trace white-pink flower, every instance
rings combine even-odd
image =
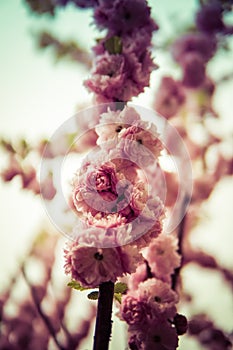
[[[136,247],[131,247],[129,244],[120,248],[117,235],[119,229],[122,235],[127,229],[127,225],[118,226],[106,228],[90,226],[85,223],[81,222],[73,229],[73,234],[75,241],[67,243],[67,247],[65,250],[65,272],[71,275],[72,278],[79,282],[85,287],[96,287],[101,283],[108,281],[115,282],[118,277],[121,277],[126,274],[134,272],[143,259],[142,255],[138,252]]]
[[[176,313],[176,309],[175,305],[178,301],[178,294],[172,290],[170,285],[158,279],[154,278],[151,278],[144,281],[139,284],[137,292],[140,300],[145,302],[151,306],[155,315],[161,314],[165,317],[169,318],[173,318]]]
[[[181,258],[177,251],[178,247],[177,246],[177,239],[172,235],[161,234],[158,238],[153,241],[145,252],[144,255],[147,260],[152,271],[155,275],[157,277],[164,281],[170,281],[170,277],[173,272],[175,268],[179,267]]]
[[[127,295],[123,296],[120,311],[120,317],[127,322],[127,324],[135,327],[136,326],[140,327],[141,324],[147,323],[148,319],[148,314],[150,311],[150,309],[146,303],[137,299],[135,296],[127,294]]]
[[[115,282],[117,278],[123,275],[125,271],[123,271],[120,255],[115,248],[106,248],[102,249],[94,247],[87,247],[79,245],[79,243],[76,242],[69,244],[65,252],[65,264],[64,266],[66,274],[70,274],[73,279],[81,283],[82,286],[87,287],[98,287],[101,283],[109,281]]]
[[[96,127],[96,132],[98,136],[97,144],[101,146],[103,143],[108,141],[113,140],[117,141],[119,137],[119,133],[124,130],[131,126],[135,122],[140,120],[139,114],[137,113],[135,109],[131,107],[125,106],[122,111],[116,110],[112,110],[109,108],[107,112],[102,114],[100,118],[100,123]],[[104,148],[106,145],[102,145]]]
[[[142,122],[137,123],[126,129],[121,131],[119,137],[120,137],[120,141],[117,146],[121,150],[122,156],[126,157],[140,166],[145,167],[155,162],[161,151],[162,147],[161,142],[158,138],[158,134],[155,127],[146,122]]]
[[[136,290],[138,287],[139,283],[140,283],[146,280],[148,276],[147,275],[147,266],[145,262],[139,265],[134,273],[130,275],[128,282],[128,286],[129,290]]]

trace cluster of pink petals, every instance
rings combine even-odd
[[[98,146],[86,156],[73,181],[73,208],[80,219],[73,230],[73,242],[67,245],[65,252],[65,272],[84,286],[95,287],[106,281],[115,281],[126,274],[133,273],[143,260],[142,250],[161,234],[164,216],[164,207],[163,203],[148,183],[146,174],[148,163],[156,162],[161,150],[161,146],[156,127],[149,123],[141,120],[140,116],[133,108],[126,106],[121,110],[110,110],[101,114],[99,124],[95,127],[98,137],[97,142]],[[136,152],[132,144],[137,145]]]
[[[112,110],[109,108],[107,112],[101,114],[99,122],[95,129],[98,136],[97,142],[98,146],[107,141],[112,140],[118,139],[120,132],[130,126],[134,123],[140,121],[140,117],[134,108],[126,107],[122,110]]]
[[[131,274],[128,281],[128,291],[122,298],[122,302],[120,306],[120,318],[126,321],[128,325],[130,349],[165,349],[175,350],[178,345],[178,335],[180,334],[176,324],[177,312],[176,305],[179,301],[178,294],[172,288],[171,281],[171,277],[175,269],[180,265],[180,258],[177,252],[177,240],[171,235],[162,234],[152,240],[148,247],[143,250],[144,263],[138,266],[135,273]]]
[[[171,325],[167,320],[162,320],[159,322],[152,322],[148,325],[140,328],[136,333],[132,333],[131,338],[130,336],[129,343],[130,349],[139,350],[150,350],[154,349],[159,350],[175,350],[178,345],[178,338],[177,333],[175,327],[171,327]]]
[[[177,268],[180,264],[180,256],[177,251],[177,240],[173,235],[168,235],[162,234],[157,239],[152,242],[145,253],[145,256],[150,266],[152,271],[156,277],[164,281],[170,281],[170,277],[176,267]]]
[[[106,112],[100,119],[100,124],[95,128],[98,135],[97,143],[102,149],[111,151],[111,155],[123,159],[127,159],[143,168],[148,166],[151,164],[156,163],[158,157],[162,149],[162,145],[156,128],[154,124],[140,120],[137,112],[132,108],[126,106],[122,111],[111,111],[108,116]]]
[[[127,101],[144,91],[144,87],[149,86],[151,72],[157,67],[154,63],[149,52],[139,58],[135,53],[131,53],[131,56],[120,54],[113,55],[106,52],[98,57],[95,63],[91,78],[90,78],[85,81],[85,85],[89,90],[99,96],[99,103],[102,97],[102,102],[111,101]]]
[[[174,60],[178,62],[181,65],[183,73],[182,82],[183,86],[187,88],[194,88],[192,89],[200,88],[204,84],[206,77],[206,65],[215,53],[217,47],[217,43],[216,38],[205,33],[197,33],[189,33],[182,36],[176,40],[172,46],[172,53]]]
[[[150,50],[152,33],[159,28],[151,18],[150,11],[146,1],[142,0],[115,0],[110,3],[109,1],[100,1],[94,12],[94,20],[99,29],[107,29],[106,37],[101,40],[94,48],[96,56],[95,65],[90,78],[85,81],[85,86],[97,96],[98,102],[117,101],[128,101],[133,97],[143,92],[145,87],[149,85],[151,72],[157,67],[153,62]],[[115,52],[107,49],[106,44],[115,38],[119,41],[119,48]]]
[[[142,213],[141,221],[148,221],[161,219],[162,205],[157,197],[152,198],[154,194],[149,193],[149,189],[144,172],[146,172],[146,167],[151,164],[156,162],[161,150],[161,141],[159,140],[157,130],[155,126],[141,120],[138,113],[132,108],[126,106],[122,111],[115,111],[109,110],[101,115],[100,122],[96,127],[96,131],[98,135],[97,144],[100,146],[86,158],[82,165],[73,182],[73,201],[77,212],[84,216],[89,213],[94,216],[100,213],[104,215],[119,213],[129,221],[134,220],[138,215]],[[143,226],[138,221],[136,225]],[[148,231],[153,225],[150,224]]]
[[[131,34],[136,27],[139,31],[142,28],[147,27],[149,33],[151,34],[154,29],[156,29],[156,25],[151,18],[150,13],[150,9],[147,4],[146,0],[115,0],[111,2],[104,0],[99,0],[99,6],[95,7],[94,17],[96,25],[101,29],[107,28],[113,33],[120,35]]]
[[[74,242],[69,242],[65,251],[65,272],[73,277],[71,278],[79,282],[85,287],[98,287],[101,283],[109,281],[115,282],[117,278],[136,270],[137,265],[142,261],[142,255],[138,253],[136,247],[131,245],[120,247],[102,248],[98,248],[99,243],[103,244],[103,238],[105,241],[111,241],[115,238],[112,231],[106,232],[106,228],[90,227],[80,227],[80,230],[79,235]]]
[[[96,163],[93,159],[93,163],[88,162],[84,164],[85,172],[78,174],[74,180],[73,200],[77,211],[82,213],[89,212],[95,215],[99,212],[107,214],[118,212],[126,213],[127,208],[130,204],[130,209],[136,214],[138,208],[134,204],[140,205],[137,201],[132,202],[131,198],[135,192],[139,193],[138,186],[134,185],[136,178],[132,179],[133,175],[137,175],[135,169],[132,170],[131,163],[129,167],[129,179],[123,175],[125,173],[127,177],[127,173],[124,168],[124,173],[118,171],[113,161],[105,161],[102,165],[98,165],[99,159]],[[144,201],[144,198],[139,198],[138,200]]]
[[[130,290],[123,298],[121,306],[121,317],[130,325],[150,323],[153,320],[158,322],[162,319],[173,319],[176,313],[176,309],[175,305],[178,301],[178,297],[177,293],[172,290],[169,284],[155,278],[151,278],[144,281],[140,282],[136,290]],[[134,327],[130,327],[129,331],[134,330]],[[136,307],[136,302],[138,303]]]
[[[180,108],[183,104],[185,100],[185,96],[182,85],[181,83],[173,79],[172,77],[168,76],[164,76],[161,81],[155,97],[155,101],[154,106],[155,110],[159,113],[164,117],[168,119],[176,115]]]

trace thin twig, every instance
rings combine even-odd
[[[30,289],[31,295],[36,308],[40,316],[48,330],[57,346],[59,350],[66,350],[60,343],[57,338],[56,335],[56,333],[52,324],[49,318],[44,313],[41,307],[40,303],[36,294],[32,287],[32,286],[26,274],[24,266],[22,266],[22,273],[25,280],[27,284]]]

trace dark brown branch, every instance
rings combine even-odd
[[[223,276],[226,280],[231,286],[233,289],[233,272],[219,265],[215,258],[207,253],[200,250],[190,250],[184,255],[183,260],[183,265],[190,263],[195,263],[204,268],[212,269],[217,271],[223,275]]]
[[[95,331],[94,339],[94,343],[93,350],[108,350],[109,343],[111,334],[112,323],[111,318],[112,311],[112,307],[114,292],[114,283],[110,281],[100,284],[99,288],[99,292],[97,312]]]
[[[174,274],[172,276],[172,289],[175,290],[176,290],[177,285],[180,273],[183,263],[182,250],[182,246],[183,242],[185,225],[186,219],[186,214],[185,214],[182,219],[179,225],[177,237],[178,237],[178,248],[177,252],[181,255],[181,263],[179,267],[174,270]],[[185,196],[183,200],[183,201],[181,209],[181,214],[183,215],[185,211],[186,207],[189,202],[189,197],[187,196]]]
[[[35,291],[32,287],[32,286],[27,276],[23,265],[22,270],[22,272],[25,280],[27,284],[30,289],[30,291],[33,301],[38,313],[40,316],[53,339],[59,350],[65,350],[65,349],[59,342],[56,336],[56,333],[52,324],[49,318],[44,313],[41,307],[39,300]]]

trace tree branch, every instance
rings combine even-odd
[[[114,283],[110,281],[100,284],[99,288],[99,292],[97,312],[95,331],[94,339],[94,343],[93,350],[108,350],[109,343],[111,334],[112,323],[111,318],[112,311],[112,307],[114,292]]]
[[[22,273],[27,284],[30,289],[31,295],[36,308],[38,313],[40,316],[53,339],[59,350],[65,350],[65,349],[60,343],[57,338],[55,330],[48,316],[44,314],[37,296],[34,289],[33,289],[31,284],[27,276],[23,265],[22,267]]]
[[[181,256],[181,263],[179,267],[174,270],[174,274],[172,276],[172,289],[175,290],[176,290],[177,283],[179,278],[180,271],[182,267],[183,263],[182,250],[182,246],[184,234],[185,224],[186,218],[186,214],[185,214],[182,219],[182,220],[179,225],[177,237],[178,237],[178,252]],[[183,213],[185,211],[187,203],[189,203],[189,197],[186,195],[183,200],[182,206],[181,209],[181,213]]]

